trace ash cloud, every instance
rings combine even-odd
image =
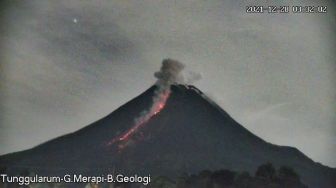
[[[156,83],[160,90],[169,90],[170,86],[171,85],[175,83],[183,83],[184,81],[181,72],[184,69],[185,65],[180,62],[176,60],[170,59],[165,59],[162,61],[162,65],[160,71],[154,73],[154,76],[158,79]]]

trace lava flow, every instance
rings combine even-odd
[[[167,90],[159,91],[157,95],[157,96],[153,98],[153,104],[150,109],[149,111],[148,111],[143,115],[135,119],[135,123],[133,127],[132,127],[122,134],[118,136],[109,142],[108,141],[107,145],[111,145],[117,143],[119,148],[123,148],[125,146],[124,143],[128,141],[130,137],[132,137],[140,128],[144,126],[147,121],[157,114],[163,109],[170,94],[170,89],[165,89]]]

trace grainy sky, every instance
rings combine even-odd
[[[313,1],[258,1],[186,0],[182,1],[164,0],[86,1],[72,0],[68,1],[34,0],[27,1],[15,0],[4,4],[1,13],[1,25],[0,114],[0,154],[27,149],[57,136],[77,130],[101,118],[150,87],[155,81],[153,74],[160,66],[162,59],[169,57],[176,59],[186,64],[186,74],[201,74],[203,78],[194,84],[212,98],[239,122],[253,133],[271,143],[294,146],[314,160],[336,168],[336,90],[335,79],[336,75],[335,48],[336,19],[333,5],[325,0]],[[328,5],[328,14],[245,14],[245,6],[250,4],[261,5]]]

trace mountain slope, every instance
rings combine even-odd
[[[6,166],[6,173],[16,174],[27,169],[40,174],[55,174],[74,173],[99,174],[115,170],[131,174],[149,174],[153,176],[160,175],[175,177],[184,173],[197,173],[202,170],[207,169],[213,170],[220,169],[246,170],[252,172],[261,164],[267,162],[272,162],[275,166],[286,165],[293,167],[300,175],[304,183],[312,187],[333,187],[333,181],[336,177],[336,170],[326,167],[314,162],[296,149],[291,147],[276,146],[266,142],[251,133],[231,118],[227,113],[192,86],[176,85],[171,87],[172,92],[164,108],[147,122],[134,137],[122,144],[123,150],[116,144],[107,144],[114,138],[121,134],[134,125],[134,119],[145,109],[150,107],[156,86],[152,87],[142,94],[119,108],[112,113],[98,121],[76,132],[57,138],[26,151],[5,155],[0,158],[0,166]]]

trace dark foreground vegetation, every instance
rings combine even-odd
[[[271,163],[269,163],[259,166],[253,177],[247,172],[240,172],[240,173],[229,170],[219,170],[214,172],[205,170],[196,175],[186,175],[179,178],[175,181],[169,179],[165,177],[159,177],[154,179],[148,187],[151,188],[308,188],[300,180],[299,176],[293,169],[289,167],[283,166],[276,170]]]

